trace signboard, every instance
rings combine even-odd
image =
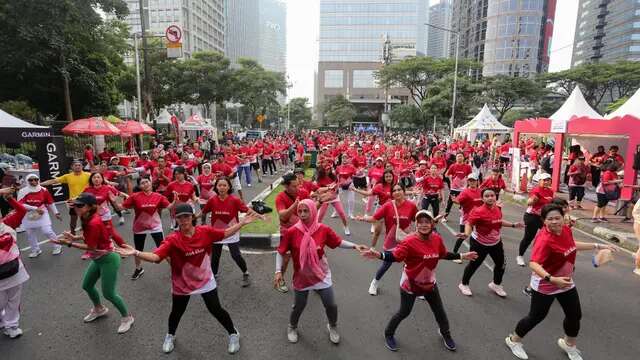
[[[553,133],[566,133],[567,129],[567,121],[565,120],[552,120],[551,125],[550,132]]]
[[[171,25],[166,29],[165,34],[166,37],[168,42],[173,43],[180,43],[180,42],[182,38],[182,32],[181,28],[176,25]]]
[[[264,114],[258,114],[256,118],[257,122],[262,123],[266,118]]]
[[[38,155],[38,162],[40,175],[40,179],[43,181],[58,177],[67,173],[70,168],[70,164],[68,160],[64,145],[64,136],[53,136],[48,139],[44,139],[36,143],[36,151]],[[68,198],[68,189],[65,184],[50,186],[49,190],[55,202],[66,201]]]

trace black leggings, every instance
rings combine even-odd
[[[225,244],[228,246],[230,254],[232,258],[244,274],[247,272],[247,267],[246,263],[241,254],[239,243],[235,243]],[[220,259],[222,251],[223,244],[212,244],[212,250],[211,265],[214,275],[218,274]]]
[[[375,279],[379,281],[389,269],[392,266],[393,262],[389,261],[383,261],[381,265],[377,271],[375,277]]]
[[[140,251],[144,251],[144,247],[147,234],[134,234],[134,245],[136,250]],[[159,247],[163,240],[163,233],[161,232],[155,232],[157,233],[153,233],[149,234],[152,238],[155,243],[156,247]]]
[[[237,333],[229,314],[221,305],[218,297],[217,288],[210,291],[202,294],[201,294],[206,306],[209,311],[219,322],[229,334]],[[180,320],[186,309],[190,299],[190,295],[180,295],[172,294],[172,307],[168,323],[169,328],[168,333],[174,336]]]
[[[455,253],[458,253],[459,250],[464,241],[464,239],[463,239],[460,238],[456,239],[455,245],[453,249],[454,254]],[[459,227],[459,231],[460,233],[464,233],[465,229],[465,225],[464,224],[460,224]]]
[[[441,334],[445,336],[450,335],[450,329],[448,319],[436,284],[433,290],[423,296],[428,303],[439,327]],[[393,336],[401,321],[410,315],[417,295],[411,294],[401,289],[400,292],[400,309],[393,315],[385,329],[385,336]]]
[[[275,171],[277,171],[274,160],[272,159],[263,159],[262,162],[262,171],[266,176],[267,168],[268,168],[270,172],[270,175],[273,175]]]
[[[446,207],[445,214],[449,214],[454,203],[452,199],[454,197],[459,195],[461,191],[457,190],[450,190]]]
[[[497,285],[501,284],[505,270],[506,262],[504,253],[503,244],[501,241],[497,244],[490,246],[483,245],[471,236],[470,241],[470,251],[475,251],[478,255],[477,259],[469,262],[464,271],[462,279],[462,285],[468,285],[472,276],[482,264],[487,256],[488,255],[491,257],[494,263],[493,278],[493,283]]]
[[[577,202],[581,202],[584,197],[585,193],[585,187],[583,186],[570,186],[569,189],[569,200],[572,201],[576,198]]]
[[[326,315],[330,326],[334,327],[337,325],[338,313],[338,309],[335,300],[333,289],[331,286],[323,289],[313,290],[319,295],[324,306]],[[293,328],[297,328],[300,317],[306,306],[309,292],[309,290],[303,291],[295,290],[295,300],[290,317],[290,324]]]
[[[568,291],[552,295],[546,295],[532,290],[531,302],[529,314],[518,322],[515,331],[516,335],[522,338],[546,317],[551,306],[554,300],[557,299],[561,306],[565,315],[563,323],[563,327],[566,335],[570,337],[577,337],[580,329],[581,311],[581,307],[578,293],[576,287]]]
[[[599,185],[600,181],[601,169],[597,167],[593,166],[590,167],[592,178],[592,183],[593,187],[597,187]]]
[[[535,237],[539,229],[541,229],[543,224],[541,216],[533,214],[525,213],[523,219],[525,226],[524,234],[519,246],[519,256],[523,256],[528,248]]]
[[[423,197],[421,206],[423,210],[428,210],[429,206],[433,207],[432,208],[433,216],[438,216],[439,210],[440,201],[438,195],[425,195],[427,196]]]

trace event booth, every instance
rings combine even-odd
[[[469,141],[473,142],[478,134],[506,134],[512,132],[513,129],[501,124],[491,112],[486,103],[483,107],[480,111],[472,120],[454,130],[454,135],[459,135],[466,136]]]
[[[5,143],[18,143],[22,142],[35,141],[43,138],[47,138],[53,135],[51,128],[46,126],[41,126],[35,125],[17,118],[1,110],[0,111],[0,142]]]
[[[563,149],[567,138],[571,138],[571,144],[578,144],[593,154],[597,145],[609,146],[614,144],[619,146],[621,155],[625,158],[623,186],[620,200],[631,200],[634,191],[630,186],[635,185],[637,173],[633,166],[635,155],[640,144],[640,120],[636,111],[639,107],[640,96],[638,92],[620,109],[606,118],[604,118],[588,105],[579,88],[577,86],[570,96],[558,111],[548,118],[529,119],[516,121],[514,128],[513,145],[516,149],[520,141],[520,137],[527,134],[547,136],[554,138],[554,159],[563,159]],[[562,161],[554,161],[552,169],[552,187],[554,191],[559,191],[561,177]]]

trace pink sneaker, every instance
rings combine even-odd
[[[492,282],[488,284],[488,287],[499,296],[505,298],[507,295],[502,286],[496,284]]]
[[[472,293],[468,285],[463,285],[462,283],[458,285],[458,287],[462,294],[466,296],[472,296]]]
[[[91,256],[89,252],[87,251],[81,255],[81,259],[83,260],[87,260],[91,258]]]

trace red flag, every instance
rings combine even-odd
[[[180,138],[179,123],[178,118],[174,115],[172,115],[170,119],[171,122],[175,129],[176,139],[176,143],[179,144],[180,142]]]

